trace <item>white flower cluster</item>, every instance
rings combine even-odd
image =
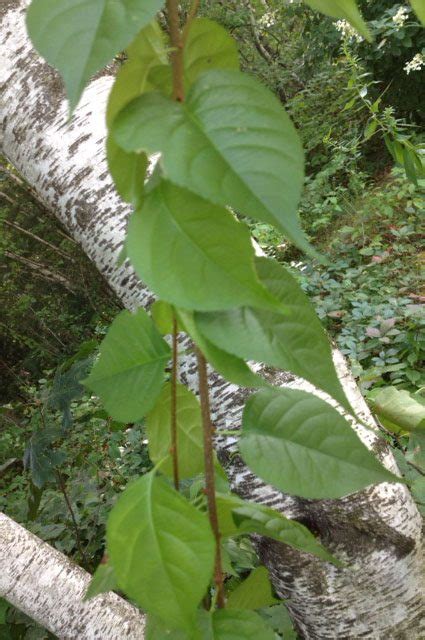
[[[425,66],[425,56],[420,53],[415,54],[415,55],[411,61],[407,62],[405,66],[404,67],[404,71],[408,74],[412,71],[416,71],[421,70],[422,67]]]
[[[339,20],[334,23],[335,28],[340,32],[343,38],[351,39],[355,39],[356,42],[362,42],[363,38],[357,32],[346,20]]]
[[[392,18],[393,21],[397,29],[399,29],[403,27],[404,23],[408,18],[409,11],[408,7],[402,6],[400,6],[396,13]]]
[[[276,17],[275,12],[271,11],[272,12],[266,12],[258,21],[259,25],[263,26],[268,28],[273,26],[276,22]]]

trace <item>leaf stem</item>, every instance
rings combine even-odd
[[[178,332],[176,315],[173,313],[172,355],[171,389],[171,450],[173,465],[173,472],[174,486],[177,491],[179,491],[179,478],[178,455],[177,413],[177,389],[178,367]]]
[[[209,519],[216,543],[214,581],[216,586],[217,602],[218,609],[225,606],[224,586],[221,556],[221,535],[219,529],[215,491],[214,459],[213,444],[213,427],[211,420],[206,359],[197,347],[196,351],[198,367],[199,385],[199,391],[202,417],[204,444],[204,457],[206,488],[205,489],[207,499]]]
[[[184,102],[184,77],[183,54],[183,49],[184,45],[181,34],[180,25],[179,9],[177,0],[167,0],[166,4],[167,8],[168,21],[172,48],[171,57],[173,88],[173,98],[180,102]]]

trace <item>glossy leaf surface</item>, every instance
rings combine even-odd
[[[196,396],[184,385],[178,383],[176,396],[177,442],[179,474],[181,478],[190,478],[196,476],[204,471],[202,421],[199,402]],[[146,420],[147,436],[149,443],[149,453],[151,460],[156,464],[167,456],[167,461],[161,465],[161,472],[172,477],[173,469],[170,452],[171,444],[171,383],[166,383],[153,409],[147,416]]]
[[[179,627],[191,626],[195,622],[196,609],[207,588],[212,575],[214,559],[214,540],[207,515],[200,512],[163,480],[151,472],[130,485],[119,498],[111,512],[107,527],[107,547],[120,587],[147,612],[153,614],[169,625]]]
[[[277,307],[278,303],[260,283],[254,267],[254,251],[247,226],[236,220],[230,212],[166,181],[162,181],[145,196],[143,207],[132,216],[129,225],[127,240],[128,255],[139,277],[161,298],[177,306],[192,309],[224,309],[251,301],[252,305]]]
[[[64,80],[70,104],[71,111],[74,109],[89,78],[106,65],[114,56],[125,48],[142,28],[150,22],[162,7],[164,0],[86,0],[33,0],[27,12],[27,26],[30,37],[34,45],[47,62],[59,70]]]
[[[333,364],[330,343],[316,314],[312,305],[296,281],[287,270],[274,261],[264,258],[256,258],[257,274],[272,295],[282,303],[284,310],[282,314],[248,307],[243,307],[223,312],[195,314],[196,323],[202,334],[216,346],[241,358],[258,361],[293,373],[305,379],[325,391],[351,412],[353,411],[340,384]]]
[[[252,471],[283,492],[308,498],[338,498],[358,491],[374,483],[401,481],[385,469],[360,440],[346,420],[329,404],[313,395],[299,390],[287,388],[261,391],[248,399],[243,415],[243,429],[239,444],[241,455]]]
[[[194,192],[206,199],[220,205],[229,205],[247,215],[275,225],[302,249],[312,251],[300,227],[297,208],[303,182],[303,154],[298,134],[279,101],[272,93],[253,78],[236,71],[211,71],[201,75],[189,91],[185,103],[180,104],[157,93],[148,93],[131,102],[116,118],[112,131],[115,140],[125,151],[143,151],[149,154],[162,152],[161,161],[165,176],[173,182]]]
[[[134,314],[124,311],[119,314],[110,327],[100,347],[100,356],[84,384],[99,395],[105,408],[114,419],[123,422],[133,422],[144,416],[153,406],[161,390],[164,377],[164,368],[170,356],[170,348],[160,335],[149,317],[144,310],[140,309]]]

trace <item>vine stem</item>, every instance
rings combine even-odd
[[[173,318],[172,351],[172,361],[171,384],[171,452],[173,464],[173,474],[174,486],[177,491],[179,491],[179,477],[178,454],[177,414],[177,389],[178,367],[178,341],[177,337],[178,333],[176,317],[174,313]]]
[[[78,526],[73,509],[66,490],[65,482],[61,473],[57,468],[56,472],[60,489],[63,495],[68,509],[72,520],[76,538],[77,545],[82,561],[88,566],[87,558],[83,549]]]
[[[171,43],[172,47],[171,58],[173,85],[173,98],[180,102],[184,102],[184,82],[183,49],[184,45],[181,34],[180,25],[180,20],[178,2],[175,0],[168,0],[166,2]]]
[[[207,497],[209,519],[216,543],[215,556],[214,581],[216,586],[217,607],[222,609],[225,605],[224,585],[221,554],[221,537],[219,529],[215,491],[214,459],[213,440],[213,426],[211,420],[209,397],[207,368],[205,358],[198,348],[196,348],[199,382],[199,391],[202,417],[204,448],[204,459],[206,486],[205,492]]]

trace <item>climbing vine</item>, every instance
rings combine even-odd
[[[28,29],[34,44],[47,61],[62,73],[72,113],[89,78],[125,48],[126,60],[118,72],[107,106],[109,168],[120,196],[135,208],[128,225],[125,252],[137,273],[159,298],[149,311],[121,312],[112,324],[102,344],[99,357],[84,384],[102,398],[105,408],[115,420],[131,423],[145,417],[153,470],[127,486],[111,511],[107,527],[108,588],[116,585],[148,614],[150,637],[274,639],[274,631],[254,610],[271,598],[270,586],[262,573],[256,573],[230,593],[224,578],[221,541],[249,533],[265,535],[328,562],[339,563],[303,525],[259,504],[243,501],[216,481],[223,475],[213,449],[214,427],[209,404],[207,363],[229,381],[255,390],[245,405],[239,440],[239,454],[252,472],[284,492],[312,499],[341,497],[375,483],[399,481],[365,448],[342,413],[315,395],[296,389],[275,387],[246,364],[252,361],[293,372],[333,398],[344,411],[355,416],[334,369],[330,344],[306,296],[289,272],[275,261],[255,255],[248,228],[238,214],[271,224],[301,249],[320,259],[303,234],[296,211],[303,183],[303,153],[298,134],[277,98],[254,78],[240,71],[236,43],[219,24],[197,16],[197,0],[185,17],[174,0],[130,0],[33,0],[28,11]],[[179,381],[179,334],[185,333],[194,341],[200,391],[197,396]],[[370,34],[353,0],[310,0],[305,3],[333,17],[346,19],[369,40]],[[106,568],[103,564],[96,579],[101,591]],[[236,591],[249,589],[249,607]],[[420,15],[422,3],[411,2]],[[161,11],[161,24],[154,19]]]

